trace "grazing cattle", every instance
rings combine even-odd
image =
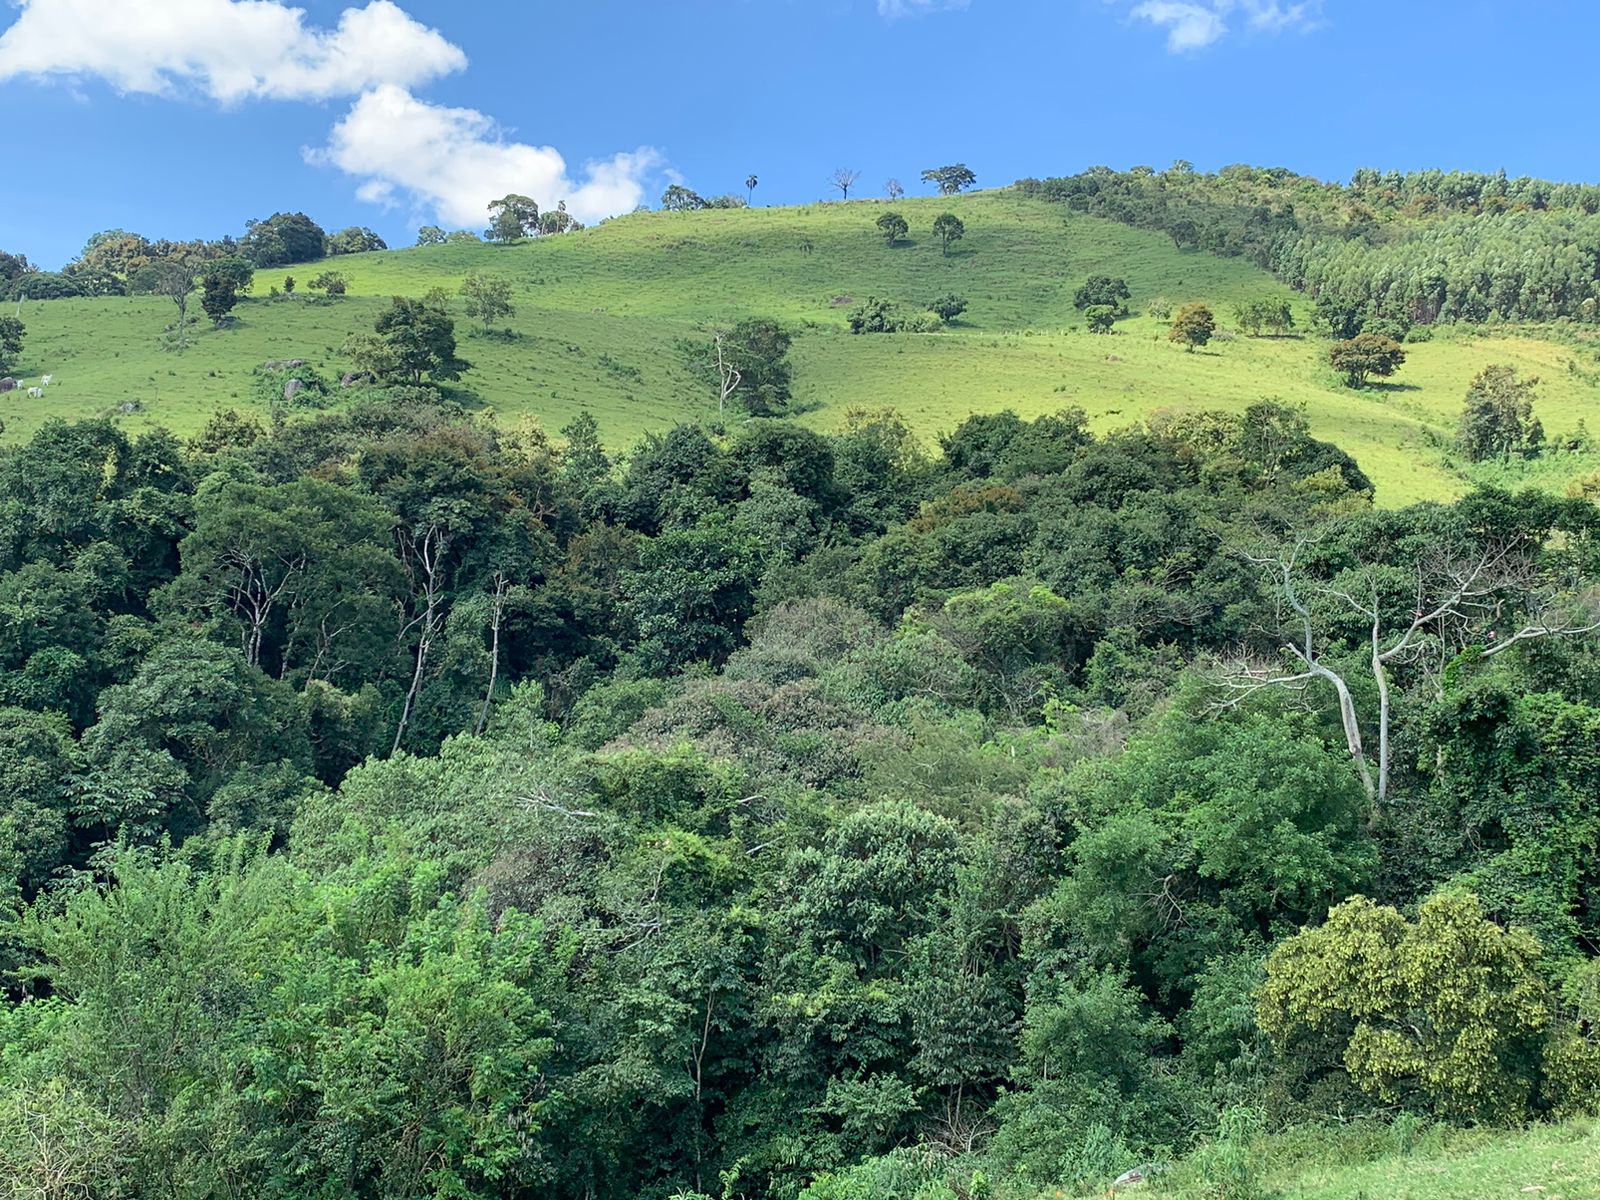
[[[47,374],[41,377],[41,386],[49,386],[52,382],[54,376]]]
[[[44,389],[38,386],[28,387],[27,394],[29,398],[38,399],[43,397],[44,393]]]
[[[0,378],[0,393],[6,393],[16,390],[19,386],[19,382],[14,378],[10,377]]]

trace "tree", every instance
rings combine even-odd
[[[287,295],[294,295],[297,285],[297,280],[291,275],[286,275],[282,285],[283,292]]]
[[[583,225],[568,213],[565,200],[560,200],[554,209],[547,210],[539,217],[539,232],[541,236],[556,235],[583,229]]]
[[[1275,656],[1260,660],[1243,659],[1230,669],[1224,682],[1232,695],[1220,707],[1234,708],[1263,689],[1301,690],[1323,684],[1333,689],[1348,754],[1377,809],[1389,799],[1394,672],[1410,664],[1431,662],[1437,679],[1453,657],[1469,651],[1476,660],[1490,659],[1528,641],[1586,636],[1600,630],[1600,597],[1582,580],[1558,576],[1541,557],[1541,541],[1551,530],[1531,527],[1506,531],[1434,530],[1402,560],[1397,549],[1376,562],[1354,558],[1334,574],[1310,571],[1305,562],[1319,551],[1316,543],[1304,537],[1286,548],[1239,553],[1256,568],[1279,609]],[[1371,677],[1373,688],[1359,693],[1348,680],[1349,664],[1359,664]],[[1367,731],[1378,735],[1374,764]]]
[[[1398,342],[1380,334],[1363,332],[1330,348],[1329,365],[1344,375],[1347,386],[1354,388],[1363,387],[1371,376],[1386,377],[1392,376],[1406,360],[1406,352]]]
[[[374,328],[379,341],[392,358],[392,371],[408,382],[419,384],[426,378],[435,382],[456,379],[471,365],[457,357],[453,321],[446,311],[442,295],[432,294],[422,300],[394,296],[390,307],[377,318]]]
[[[934,299],[927,305],[928,309],[936,314],[943,320],[947,322],[953,321],[968,309],[968,302],[965,298],[953,293],[948,293]]]
[[[1313,1067],[1342,1066],[1358,1086],[1392,1104],[1418,1093],[1441,1117],[1511,1123],[1525,1118],[1536,1099],[1553,1005],[1538,970],[1539,942],[1525,931],[1506,931],[1485,918],[1476,895],[1443,893],[1423,903],[1413,923],[1397,911],[1358,897],[1331,909],[1326,922],[1279,945],[1267,961],[1267,978],[1258,995],[1259,1022],[1278,1050],[1299,1053]]]
[[[849,190],[860,178],[861,172],[857,170],[843,167],[836,169],[829,177],[828,183],[832,188],[841,192],[842,199],[848,200]]]
[[[362,253],[385,250],[388,248],[386,242],[370,228],[365,227],[351,226],[327,237],[326,251],[329,256]]]
[[[206,262],[203,269],[205,278],[218,277],[225,278],[231,281],[240,296],[247,294],[253,286],[255,270],[249,260],[235,256],[226,256]]]
[[[1090,305],[1085,311],[1086,324],[1089,332],[1099,334],[1109,334],[1113,332],[1115,321],[1119,311],[1111,305],[1104,304]]]
[[[510,244],[523,238],[537,235],[539,228],[539,209],[537,203],[528,196],[512,193],[489,203],[490,226],[483,235],[487,240],[503,244]]]
[[[903,216],[894,212],[885,212],[877,218],[876,224],[889,246],[894,246],[909,233],[909,225]]]
[[[515,309],[511,300],[512,290],[510,280],[502,277],[488,277],[474,271],[465,277],[460,289],[468,317],[476,317],[481,321],[483,333],[487,335],[495,324],[514,315]]]
[[[745,183],[747,191],[747,195],[746,199],[747,205],[753,203],[753,193],[759,183],[757,175],[752,173],[747,176]]]
[[[348,285],[346,278],[339,271],[323,271],[308,284],[313,291],[322,291],[328,298],[341,297],[347,293]]]
[[[236,284],[227,277],[216,275],[207,275],[202,282],[202,309],[212,321],[215,327],[220,329],[228,316],[236,306],[239,300]]]
[[[1182,307],[1174,319],[1169,332],[1169,340],[1184,345],[1191,354],[1196,347],[1207,345],[1216,329],[1215,317],[1209,307],[1201,303],[1191,303]]]
[[[952,195],[957,194],[975,185],[977,177],[965,164],[955,164],[947,166],[925,170],[921,174],[922,181],[936,186],[940,195]]]
[[[707,201],[701,196],[685,186],[675,183],[668,186],[663,193],[660,203],[663,210],[672,212],[701,210],[708,206]]]
[[[903,198],[905,193],[905,189],[899,180],[894,177],[886,181],[884,188],[885,194],[888,199],[892,201],[897,201]]]
[[[277,213],[267,219],[249,222],[246,236],[240,242],[240,252],[258,268],[269,268],[313,261],[326,255],[326,235],[322,228],[303,213]]]
[[[953,214],[945,213],[936,218],[932,227],[933,232],[940,240],[944,254],[947,256],[951,244],[965,237],[965,224]]]
[[[200,268],[191,260],[181,256],[163,261],[158,267],[157,292],[170,299],[178,310],[175,344],[180,353],[186,345],[188,318],[187,313],[189,298],[194,290]]]
[[[1080,309],[1088,309],[1095,306],[1110,306],[1119,316],[1127,312],[1127,302],[1131,297],[1131,290],[1125,280],[1104,275],[1090,276],[1085,284],[1076,290],[1074,297],[1074,306]]]
[[[750,416],[768,416],[782,412],[790,400],[793,369],[787,358],[793,339],[776,321],[766,318],[746,318],[727,328],[718,328],[713,331],[710,344],[691,343],[684,346],[691,365],[717,389],[720,412],[724,412],[729,401],[737,400]]]
[[[12,316],[0,317],[0,374],[11,370],[22,350],[26,331],[24,324],[19,318]]]
[[[437,225],[425,225],[419,229],[416,241],[417,246],[437,245],[446,243],[447,237],[446,231]]]
[[[562,477],[581,493],[586,492],[609,477],[613,466],[600,438],[598,421],[586,407],[578,416],[559,431],[566,442],[561,457]]]
[[[1460,422],[1459,443],[1463,453],[1473,462],[1496,457],[1508,460],[1513,454],[1529,448],[1533,424],[1533,399],[1540,380],[1536,376],[1521,380],[1515,366],[1489,365],[1477,375],[1468,389]]]

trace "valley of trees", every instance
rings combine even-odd
[[[1360,465],[1280,400],[1232,413],[1166,411],[1099,435],[1081,410],[973,415],[932,444],[890,407],[853,411],[832,435],[793,423],[795,328],[761,315],[696,327],[674,347],[707,413],[615,454],[588,410],[557,433],[499,424],[460,403],[456,300],[481,338],[516,339],[511,278],[474,270],[455,291],[393,297],[338,350],[349,372],[284,358],[253,367],[250,412],[221,407],[194,438],[58,419],[0,449],[0,1161],[19,1194],[58,1197],[571,1197],[575,1200],[1014,1200],[1091,1191],[1197,1151],[1209,1196],[1258,1200],[1243,1147],[1257,1134],[1306,1128],[1508,1127],[1600,1113],[1600,484],[1565,496],[1482,487],[1456,502],[1382,510]],[[1167,233],[1181,246],[1250,257],[1313,297],[1328,368],[1356,388],[1400,372],[1416,328],[1437,321],[1594,320],[1600,191],[1491,176],[1359,174],[1348,188],[1242,167],[1204,177],[1182,165],[1019,184],[1079,210]],[[384,248],[375,234],[280,213],[221,243],[161,243],[113,230],[57,275],[0,253],[0,291],[13,296],[159,294],[177,310],[165,344],[181,350],[199,309],[219,330],[254,286],[312,305],[338,304],[347,280],[325,257]],[[1488,363],[1464,392],[1455,448],[1473,464],[1540,454],[1539,379]],[[960,321],[969,297],[952,292],[839,300],[852,335],[932,334]],[[569,214],[513,193],[489,204],[483,240],[506,244],[580,229]],[[1178,355],[1233,337],[1207,302],[1142,301]],[[946,211],[919,230],[892,207],[861,222],[874,254],[926,235],[957,263],[966,226]],[[1088,332],[1112,338],[1135,293],[1123,277],[1094,273],[1070,294]],[[1282,299],[1241,303],[1231,317],[1246,336],[1292,336],[1296,315]],[[674,183],[661,206],[680,211],[748,205],[746,194],[708,199]],[[25,352],[25,323],[0,316],[0,375]],[[922,174],[944,196],[976,183],[959,163]],[[418,245],[481,239],[428,225]]]
[[[1087,1188],[1241,1126],[1396,1117],[1496,1125],[1589,1111],[1600,1093],[1596,734],[1600,727],[1600,520],[1591,501],[1483,490],[1455,504],[1378,511],[1360,467],[1283,405],[1162,418],[1097,438],[1078,413],[973,416],[928,455],[893,411],[859,412],[832,437],[774,419],[674,429],[612,461],[587,415],[551,438],[489,426],[453,408],[423,378],[274,427],[223,411],[192,441],[59,421],[0,453],[1,892],[0,1165],[63,1196],[969,1198]],[[427,326],[426,301],[393,313]]]

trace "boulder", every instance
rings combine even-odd
[[[284,402],[287,402],[292,400],[296,394],[304,388],[303,382],[298,378],[291,378],[285,383],[282,394]]]

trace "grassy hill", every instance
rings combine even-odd
[[[1232,1193],[1219,1188],[1219,1171],[1207,1167],[1205,1154],[1178,1164],[1169,1175],[1123,1194],[1149,1200],[1210,1200],[1220,1194],[1301,1200],[1600,1200],[1600,1129],[1591,1121],[1576,1121],[1561,1125],[1543,1125],[1516,1132],[1434,1129],[1409,1139],[1402,1126],[1353,1126],[1342,1132],[1308,1131],[1269,1138],[1251,1149],[1249,1185],[1234,1177]]]
[[[303,357],[337,377],[344,338],[370,324],[389,296],[453,288],[474,269],[513,280],[517,309],[510,336],[477,336],[458,313],[462,354],[476,365],[460,382],[459,398],[504,421],[536,420],[553,431],[588,407],[618,448],[676,421],[714,416],[715,404],[687,374],[674,346],[712,322],[748,315],[773,315],[794,326],[799,419],[832,429],[850,408],[895,406],[930,440],[973,412],[1010,407],[1028,416],[1079,405],[1105,430],[1165,407],[1238,409],[1265,396],[1306,403],[1315,431],[1353,452],[1377,482],[1385,503],[1454,495],[1466,484],[1445,450],[1467,382],[1487,362],[1509,362],[1546,379],[1538,412],[1557,437],[1584,418],[1600,424],[1600,391],[1576,362],[1580,352],[1529,335],[1449,333],[1415,347],[1394,386],[1361,392],[1347,390],[1324,364],[1325,345],[1313,338],[1233,339],[1191,355],[1166,342],[1164,323],[1137,315],[1109,338],[1084,333],[1071,296],[1090,273],[1127,277],[1137,314],[1152,297],[1207,301],[1228,324],[1234,304],[1257,297],[1289,296],[1303,325],[1309,313],[1303,299],[1245,261],[1176,250],[1167,238],[1003,191],[950,198],[905,200],[892,206],[912,223],[911,241],[890,249],[873,226],[887,202],[865,201],[791,208],[638,214],[574,235],[513,246],[448,245],[343,257],[331,263],[350,280],[350,296],[337,302],[264,295],[291,272],[304,284],[321,266],[260,273],[231,330],[201,332],[183,355],[161,349],[160,330],[173,318],[170,301],[145,297],[29,303],[26,376],[55,376],[44,402],[14,394],[0,401],[7,437],[27,436],[45,417],[118,413],[134,429],[160,424],[190,433],[218,408],[252,406],[252,369],[264,360]],[[876,294],[915,308],[950,290],[969,298],[970,309],[957,326],[941,334],[852,337],[844,329],[850,304]],[[928,228],[947,209],[965,221],[968,236],[945,256]],[[1558,485],[1586,463],[1543,468],[1540,479]]]

